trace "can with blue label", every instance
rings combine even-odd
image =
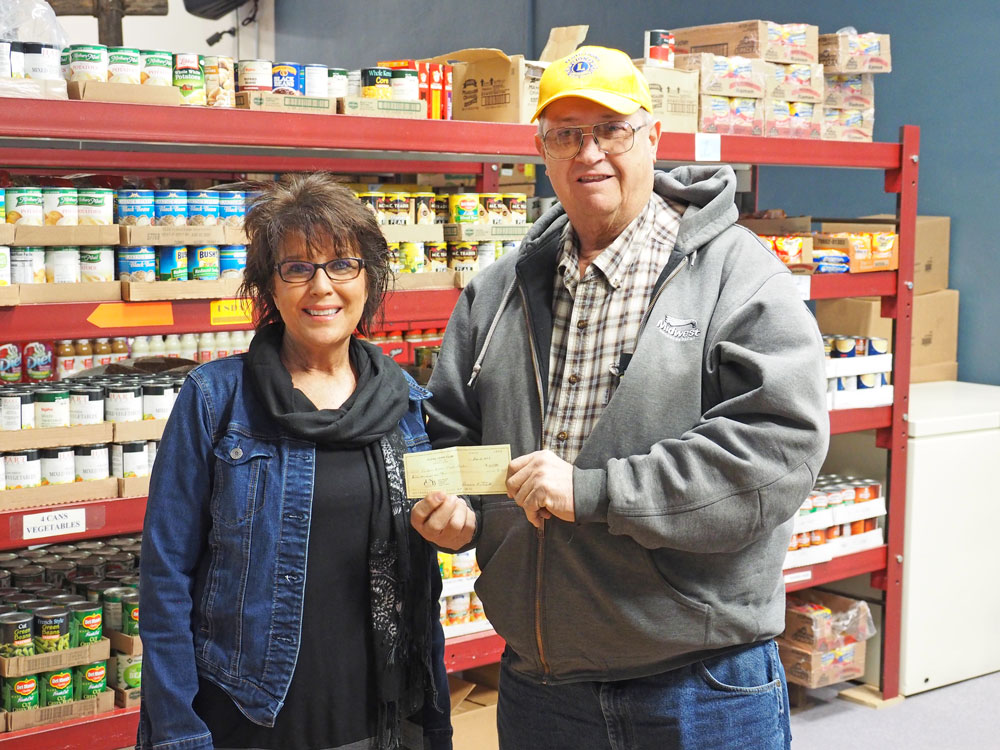
[[[857,376],[857,390],[864,390],[881,387],[882,383],[881,381],[882,377],[880,373],[865,373]]]
[[[155,214],[155,196],[153,190],[121,189],[117,191],[117,224],[128,226],[150,226],[154,224]]]
[[[188,269],[189,278],[193,280],[213,280],[219,278],[220,270],[220,253],[217,245],[193,246],[188,254]]]
[[[867,340],[867,355],[875,356],[888,353],[888,347],[889,343],[887,338],[879,337],[869,337]]]
[[[120,247],[117,253],[117,278],[121,281],[133,281],[137,282],[156,281],[156,254],[153,247],[147,246],[138,246],[136,247]]]
[[[186,190],[157,190],[154,194],[154,217],[156,226],[183,226],[187,224],[188,212],[188,196]]]
[[[161,281],[188,281],[187,247],[183,245],[177,246],[161,246],[156,248],[156,280]]]
[[[219,193],[215,191],[190,191],[188,195],[188,226],[214,226],[219,223],[220,203]]]
[[[236,228],[242,228],[244,223],[245,213],[245,194],[240,191],[218,191],[219,199],[219,223],[225,226]]]
[[[858,389],[858,376],[854,375],[842,376],[837,379],[837,391],[852,391]]]
[[[281,63],[274,63],[272,67],[272,91],[277,94],[294,95],[302,95],[305,89],[304,80],[304,70],[302,65],[294,62],[285,62]]]
[[[228,245],[220,247],[219,262],[220,274],[222,278],[237,277],[241,277],[246,266],[247,249],[245,245]]]

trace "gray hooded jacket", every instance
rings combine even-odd
[[[489,620],[515,653],[512,666],[548,682],[621,679],[656,674],[734,647],[772,638],[785,628],[782,570],[794,516],[813,484],[826,453],[829,433],[821,339],[815,321],[797,293],[787,269],[752,233],[736,224],[735,176],[730,167],[695,166],[655,173],[655,192],[686,205],[663,285],[652,301],[625,374],[573,466],[576,524],[550,519],[539,532],[506,495],[469,498],[478,520],[475,545],[482,574],[476,586]],[[520,247],[477,275],[464,291],[451,318],[430,386],[428,431],[435,446],[510,443],[513,457],[540,449],[548,377],[555,259],[567,217],[558,204],[537,221]]]

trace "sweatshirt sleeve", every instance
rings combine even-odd
[[[654,443],[647,454],[612,459],[601,469],[574,469],[574,491],[578,523],[606,523],[611,534],[628,535],[647,548],[665,548],[708,553],[736,551],[771,533],[795,513],[811,488],[826,454],[829,438],[822,345],[816,322],[797,294],[789,274],[782,272],[767,279],[753,294],[722,321],[708,347],[703,378],[705,410],[699,422],[680,437]],[[657,397],[651,384],[650,398]]]

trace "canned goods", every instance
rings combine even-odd
[[[173,85],[180,90],[181,103],[187,105],[206,105],[204,65],[204,56],[192,53],[174,53],[173,58]]]
[[[507,215],[510,224],[521,225],[526,224],[526,218],[527,198],[525,194],[520,193],[504,194],[502,198],[507,210]]]
[[[241,191],[219,191],[219,208],[218,217],[219,221],[222,225],[238,229],[243,227],[246,209],[245,205],[246,201],[245,193]]]
[[[272,91],[272,84],[273,67],[271,60],[240,60],[237,64],[237,91]]]
[[[107,444],[78,445],[74,447],[74,481],[95,481],[109,478],[110,474],[109,452]]]
[[[51,343],[43,342],[30,342],[23,345],[21,352],[24,373],[29,381],[45,381],[52,380],[55,374],[54,351]],[[37,407],[36,409],[36,423],[37,421]]]
[[[173,406],[175,394],[172,383],[153,382],[142,385],[143,420],[162,419],[167,419]]]
[[[189,258],[189,278],[193,280],[209,280],[219,278],[220,270],[220,258],[218,246],[206,245],[194,247]]]
[[[120,587],[109,588],[103,591],[101,597],[103,605],[103,627],[109,630],[122,632],[122,606],[123,596],[127,595],[136,596],[136,606],[138,608],[137,595],[133,588]]]
[[[204,60],[204,68],[206,92],[206,101],[209,106],[224,107],[233,107],[235,103],[235,68],[233,59],[225,56],[206,56]]]
[[[33,616],[29,613],[17,612],[0,615],[0,656],[7,658],[19,656],[30,656],[35,654],[33,639]]]
[[[141,77],[142,63],[139,49],[124,47],[109,47],[108,52],[108,65],[107,80],[112,83],[135,84],[141,84]]]
[[[858,389],[858,377],[854,375],[837,377],[837,391],[852,391]]]
[[[645,33],[647,53],[646,57],[650,59],[657,60],[669,67],[674,67],[675,43],[675,38],[672,32],[665,30],[647,30]]]
[[[474,193],[461,193],[448,196],[449,214],[450,223],[477,223],[479,219],[479,195]]]
[[[98,424],[104,421],[104,393],[102,387],[82,384],[70,386],[69,394],[70,426]]]
[[[272,91],[277,94],[292,95],[301,95],[304,90],[304,77],[302,65],[292,62],[284,62],[282,63],[274,63],[272,67]]]
[[[246,245],[228,245],[220,247],[219,252],[219,260],[220,276],[223,278],[242,276],[246,266],[247,250]]]
[[[34,644],[36,653],[46,653],[70,649],[69,618],[69,612],[65,607],[57,606],[50,606],[34,611]]]
[[[44,448],[40,450],[41,470],[41,481],[42,485],[72,484],[75,480],[74,448],[70,447],[60,447],[56,448]]]
[[[121,632],[127,635],[131,635],[135,636],[139,635],[139,594],[136,590],[129,587],[125,587],[127,592],[121,595],[120,599],[121,607]]]
[[[82,700],[96,698],[106,690],[106,661],[102,661],[74,668],[74,700]]]
[[[119,225],[132,226],[150,226],[154,224],[155,212],[155,194],[153,190],[122,189],[117,191],[117,220]]]
[[[308,97],[320,97],[324,98],[328,97],[328,69],[326,65],[318,64],[306,64],[302,66],[303,78],[303,94]]]
[[[391,272],[397,274],[402,272],[402,263],[400,243],[390,242],[392,243],[387,243],[387,248],[389,259],[388,265]]]
[[[362,96],[361,75],[361,70],[352,70],[348,72],[347,96],[353,96],[358,97]]]
[[[453,557],[452,572],[452,577],[464,577],[471,576],[475,573],[476,559],[476,554],[474,550],[465,552],[455,553]]]
[[[434,224],[444,224],[450,222],[451,213],[449,205],[449,196],[444,194],[435,194],[433,202],[434,216]]]
[[[161,246],[156,248],[156,281],[188,281],[187,247],[183,245],[178,246]]]
[[[168,86],[173,85],[173,65],[172,52],[157,50],[140,50],[140,83],[146,85]]]
[[[477,259],[479,270],[481,270],[495,262],[498,254],[498,243],[494,241],[481,241],[476,244],[477,248]]]
[[[410,202],[408,193],[398,192],[386,193],[386,201],[385,224],[390,225],[407,225],[411,223],[410,216]]]
[[[474,592],[470,592],[469,617],[469,622],[477,622],[485,619],[485,614],[482,602],[476,593]]]
[[[35,392],[35,423],[38,428],[70,427],[69,390],[61,388],[47,388]]]
[[[358,198],[369,208],[375,216],[379,224],[383,224],[387,223],[387,197],[385,193],[374,191],[372,192],[363,192],[358,194]]]
[[[427,258],[427,262],[426,271],[435,272],[448,271],[448,252],[446,243],[432,242],[434,243],[425,243],[425,247]]]
[[[43,247],[37,246],[11,247],[11,274],[12,282],[16,284],[26,284],[45,283],[45,251]]]
[[[479,270],[478,261],[478,248],[474,243],[448,243],[448,268],[457,271],[475,272]]]
[[[77,191],[78,195],[78,210],[79,222],[80,226],[92,225],[109,226],[114,224],[114,199],[115,191],[104,188],[82,188]]]
[[[853,339],[855,343],[855,356],[861,357],[862,356],[867,356],[869,343],[867,337],[859,336],[854,336]]]
[[[113,476],[123,478],[148,476],[149,472],[148,459],[148,451],[146,441],[139,440],[112,444],[111,459],[111,471]]]
[[[425,271],[426,261],[424,243],[420,242],[400,242],[402,272],[407,273],[419,273]]]
[[[469,593],[461,593],[448,597],[446,605],[446,617],[448,625],[455,625],[467,623],[469,620]]]
[[[393,69],[391,75],[391,98],[395,100],[408,101],[419,101],[419,85],[418,74],[416,70],[404,69]]]
[[[103,636],[103,608],[101,604],[90,601],[66,605],[70,618],[69,624],[71,648],[98,642]]]
[[[83,597],[90,602],[97,601],[100,597],[95,594],[96,598],[92,598],[89,590],[90,586],[102,583],[102,579],[94,577],[76,575],[70,582],[70,592]],[[69,559],[68,556],[64,556],[64,560]]]
[[[103,579],[106,573],[106,559],[103,555],[91,553],[80,559],[75,560],[77,567],[78,575],[86,577],[97,577]]]
[[[108,48],[104,45],[75,44],[69,46],[69,74],[68,81],[108,81],[109,57]]]
[[[134,655],[120,654],[116,656],[115,683],[118,688],[125,690],[136,689],[141,687],[142,654]]]
[[[35,427],[35,413],[34,409],[35,395],[33,391],[25,389],[7,387],[0,391],[0,430],[7,431],[26,429],[31,429]],[[17,368],[17,373],[20,377],[20,359],[18,359]]]
[[[343,98],[348,95],[348,70],[339,68],[328,68],[327,92],[327,96],[332,99]]]
[[[40,700],[40,706],[44,707],[72,702],[73,698],[73,673],[71,668],[63,668],[52,671],[41,673],[40,678],[41,687]]]
[[[882,386],[882,373],[865,373],[857,376],[857,390],[865,390],[877,388]]]
[[[498,243],[499,247],[499,258],[506,254],[512,252],[516,251],[519,243],[516,241],[502,241],[504,242]]]
[[[507,208],[500,193],[480,193],[479,198],[478,223],[492,225],[501,225],[507,223]]]
[[[9,677],[3,678],[2,690],[4,710],[10,712],[39,708],[39,699],[38,680],[34,674],[21,677]]]
[[[854,337],[844,336],[835,336],[833,340],[833,345],[831,355],[834,358],[847,358],[856,356],[856,342]],[[844,390],[842,387],[840,390]]]
[[[105,386],[104,393],[104,403],[105,421],[112,422],[137,422],[142,421],[142,386],[137,384],[118,384]]]
[[[24,54],[24,67],[26,77],[38,80],[61,80],[60,71],[61,56],[59,48],[54,45],[35,42],[23,42]]]
[[[867,354],[874,356],[888,353],[888,339],[880,337],[870,337],[867,341]]]
[[[115,257],[114,248],[107,246],[94,246],[80,249],[81,280],[85,282],[102,281],[115,281]]]
[[[5,189],[5,220],[7,224],[18,224],[28,226],[42,226],[44,222],[44,208],[42,188],[37,187],[14,187]]]
[[[188,210],[188,195],[186,190],[160,190],[154,191],[154,224],[158,226],[182,226],[187,224]]]
[[[5,486],[7,490],[41,486],[41,468],[40,455],[37,449],[28,449],[19,451],[8,452],[4,454]]]
[[[12,283],[11,274],[11,250],[9,246],[4,246],[0,245],[0,287],[8,286]],[[3,223],[2,198],[0,198],[0,223]],[[2,196],[2,191],[0,191],[0,196]]]
[[[24,78],[23,42],[17,41],[0,40],[0,77],[7,78]]]
[[[219,222],[220,204],[218,191],[195,191],[188,193],[187,201],[188,205],[188,226],[216,226]]]
[[[45,249],[45,270],[47,283],[76,283],[81,281],[80,252],[78,247],[64,246],[55,246]]]
[[[123,247],[119,249],[117,256],[117,275],[119,281],[143,282],[156,280],[156,254],[153,247],[144,246],[136,247]]]
[[[58,560],[44,564],[44,578],[46,583],[55,586],[63,587],[71,577],[75,574],[76,568],[76,564],[71,561]],[[49,599],[55,603],[67,605],[83,599],[73,594],[66,594],[65,597],[72,597],[73,601],[56,597]]]
[[[78,192],[75,188],[47,187],[42,189],[44,225],[53,226],[75,226],[79,224],[78,209]]]
[[[375,68],[365,68],[360,70],[361,90],[361,96],[365,98],[388,99],[392,99],[392,69],[377,67]]]
[[[135,557],[132,553],[121,551],[113,554],[106,555],[107,564],[106,569],[106,575],[110,575],[113,573],[121,572],[128,576],[133,575],[135,567]]]

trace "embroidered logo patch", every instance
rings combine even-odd
[[[567,76],[576,77],[584,77],[595,73],[598,67],[598,60],[594,56],[584,53],[571,57],[567,62],[565,71]]]
[[[657,323],[657,329],[666,335],[679,341],[692,340],[698,338],[702,332],[697,326],[696,320],[675,318],[665,314],[664,318]]]

